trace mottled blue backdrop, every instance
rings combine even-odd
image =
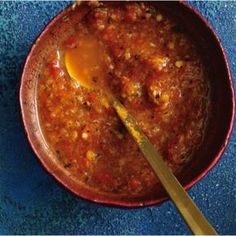
[[[19,113],[18,88],[22,66],[33,41],[49,20],[70,3],[68,2],[8,2],[0,1],[0,8],[0,234],[7,234],[172,234],[189,234],[189,231],[176,211],[171,202],[166,202],[159,207],[155,206],[142,209],[119,209],[107,207],[84,201],[75,197],[55,182],[53,178],[48,175],[37,161],[28,144],[23,130]],[[220,162],[205,178],[192,188],[189,192],[198,205],[209,220],[220,234],[236,234],[236,161],[235,157],[236,149],[236,132],[234,132],[229,145]],[[236,2],[191,2],[211,23],[220,37],[229,56],[234,79],[236,75]]]

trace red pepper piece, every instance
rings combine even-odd
[[[65,42],[65,47],[66,47],[71,49],[76,47],[76,40],[74,36],[70,36]]]

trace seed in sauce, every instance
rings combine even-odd
[[[163,16],[160,14],[159,13],[156,17],[157,22],[161,22],[163,20]]]
[[[177,68],[181,68],[184,64],[185,63],[181,60],[177,60],[175,63],[175,65]]]
[[[91,150],[89,150],[86,152],[86,156],[89,161],[95,161],[97,155],[96,154],[96,153]]]
[[[81,136],[83,138],[81,139],[87,140],[89,136],[87,132],[83,132]]]

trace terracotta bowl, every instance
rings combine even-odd
[[[200,148],[196,151],[192,161],[185,167],[183,172],[177,177],[187,190],[191,187],[208,173],[215,165],[219,160],[225,149],[229,139],[232,129],[234,117],[234,93],[231,74],[225,53],[219,40],[207,21],[195,10],[186,3],[180,2],[153,2],[153,4],[169,9],[169,13],[175,17],[191,32],[203,53],[208,66],[210,76],[211,98],[211,110],[209,116],[209,123],[203,143]],[[50,174],[64,186],[79,197],[96,202],[115,206],[132,207],[137,207],[151,205],[160,203],[168,198],[161,186],[144,195],[135,197],[101,193],[72,178],[58,162],[52,151],[46,142],[40,127],[37,106],[37,85],[40,74],[40,70],[48,52],[62,42],[70,33],[70,22],[79,17],[80,13],[78,10],[72,11],[69,6],[53,19],[46,27],[37,39],[32,48],[26,60],[21,80],[20,93],[20,103],[23,121],[28,139],[33,150],[42,164]]]

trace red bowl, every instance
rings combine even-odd
[[[206,130],[206,134],[203,142],[196,152],[192,160],[178,177],[185,189],[189,189],[212,169],[219,160],[225,149],[228,142],[233,127],[235,102],[232,79],[225,52],[217,36],[206,20],[194,9],[184,2],[151,2],[159,7],[164,7],[172,15],[176,17],[191,32],[202,51],[209,66],[211,93],[211,111],[209,115],[209,124]],[[20,101],[22,117],[29,143],[42,164],[50,174],[64,186],[78,196],[91,201],[115,206],[130,207],[135,207],[146,206],[160,203],[168,198],[164,190],[160,187],[145,195],[137,197],[122,196],[114,194],[109,194],[98,192],[73,178],[60,166],[47,143],[44,137],[40,126],[37,108],[37,84],[40,74],[40,69],[48,50],[56,47],[56,42],[62,42],[69,33],[70,21],[65,20],[67,16],[72,17],[81,13],[72,10],[69,6],[53,19],[46,27],[37,39],[32,48],[26,60],[21,80],[20,93]]]

